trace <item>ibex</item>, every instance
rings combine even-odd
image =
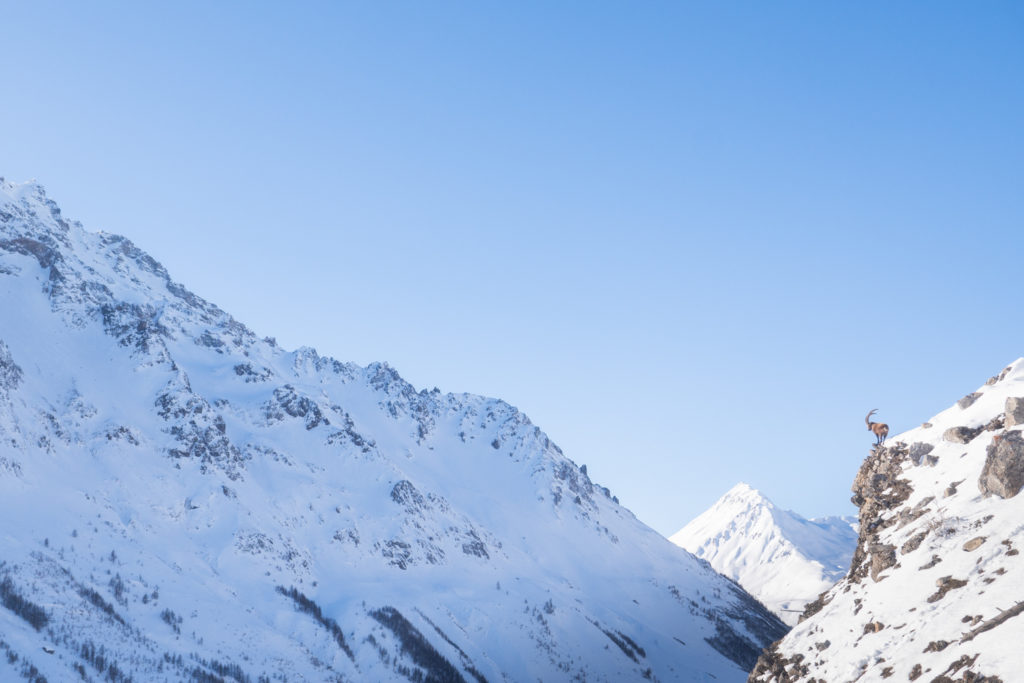
[[[869,412],[865,419],[868,430],[872,432],[876,437],[876,445],[880,444],[884,441],[888,434],[889,429],[888,424],[869,421],[869,419],[878,409],[874,409]]]

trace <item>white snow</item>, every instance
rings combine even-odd
[[[851,519],[831,517],[820,520],[808,520],[793,512],[780,509],[762,494],[745,483],[739,483],[711,507],[669,538],[672,542],[706,560],[718,571],[735,580],[790,625],[795,625],[804,605],[829,588],[846,573],[858,537]]]
[[[1024,546],[1024,494],[1005,499],[982,495],[978,483],[990,444],[1008,430],[990,422],[1003,414],[1007,398],[1024,396],[1024,359],[1018,359],[1003,373],[979,388],[980,397],[966,409],[955,404],[920,426],[889,438],[887,446],[925,444],[934,447],[917,465],[909,458],[902,463],[902,475],[912,489],[909,498],[866,523],[882,523],[876,545],[894,547],[896,564],[859,580],[845,578],[829,591],[823,609],[795,627],[779,646],[779,653],[791,661],[799,655],[806,677],[830,681],[875,680],[1001,680],[1005,683],[1021,680],[1024,663],[1019,644],[1024,641],[1024,616],[1014,616],[973,637],[970,631],[998,619],[1004,612],[1021,604],[1024,561],[1018,551]],[[945,429],[961,426],[978,427],[992,425],[967,444],[944,440]],[[965,583],[940,596],[939,586],[946,578]],[[981,545],[973,549],[967,542],[981,538]],[[766,674],[755,680],[778,680]]]
[[[94,680],[192,680],[195,671],[241,680],[397,680],[432,675],[468,680],[617,680],[743,681],[747,674],[737,662],[782,633],[779,624],[729,581],[634,518],[515,408],[495,398],[414,390],[386,363],[362,367],[319,356],[313,349],[283,350],[171,281],[162,267],[121,237],[87,231],[65,219],[37,185],[0,182],[0,578],[50,617],[38,632],[9,605],[0,609],[0,681],[25,674],[32,666],[51,681],[79,679],[83,671]],[[392,607],[420,634],[405,641],[387,624]],[[317,605],[306,612],[278,589],[295,589]]]

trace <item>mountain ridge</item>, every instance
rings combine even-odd
[[[529,678],[607,680],[743,680],[762,648],[786,628],[741,589],[637,521],[518,410],[497,398],[417,390],[384,362],[363,367],[322,356],[309,347],[286,351],[172,280],[164,267],[121,236],[93,233],[66,219],[38,184],[19,186],[0,180],[0,467],[0,507],[11,524],[1,542],[4,607],[0,612],[0,673],[28,676],[188,680],[488,680]]]
[[[924,680],[936,683],[1008,683],[1021,677],[1019,645],[1024,634],[1019,586],[1024,572],[1019,549],[1024,542],[1024,439],[1020,436],[1024,418],[1024,357],[929,420],[873,447],[852,484],[853,501],[859,508],[859,538],[848,575],[810,604],[794,629],[762,655],[749,679],[750,683],[857,680]]]

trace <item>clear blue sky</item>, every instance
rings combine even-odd
[[[862,418],[871,407],[897,431],[914,426],[972,390],[1024,352],[1020,247],[1024,233],[1024,7],[1019,3],[418,2],[174,3],[1,2],[3,67],[0,77],[0,174],[15,181],[37,178],[69,216],[94,229],[125,234],[167,266],[173,277],[287,348],[309,345],[345,361],[387,360],[416,386],[499,396],[520,408],[639,517],[664,534],[675,531],[742,479],[784,506],[809,516],[851,513],[849,486],[871,442]]]

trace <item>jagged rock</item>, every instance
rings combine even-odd
[[[979,488],[984,495],[996,495],[1002,498],[1011,498],[1017,495],[1024,486],[1024,440],[1019,429],[994,438],[992,443],[986,449],[986,460],[978,482]]]
[[[897,561],[895,549],[896,550],[895,546],[887,544],[873,544],[870,549],[870,575],[873,581],[877,582],[881,580],[879,577],[881,572],[895,565]]]
[[[287,384],[274,390],[274,401],[265,403],[264,407],[265,415],[268,420],[279,420],[284,419],[284,414],[297,418],[304,418],[305,426],[308,431],[322,425],[330,425],[330,421],[326,418],[317,403],[308,397],[300,394],[293,385]]]
[[[1009,427],[1017,425],[1024,424],[1024,397],[1008,397],[1005,402],[1005,426]]]
[[[967,580],[955,579],[952,576],[948,575],[937,580],[936,583],[938,590],[933,594],[927,598],[927,602],[932,603],[941,600],[949,591],[967,586]]]
[[[0,339],[0,391],[6,392],[16,388],[21,380],[23,374],[21,369],[14,361],[6,344]]]
[[[395,484],[391,491],[390,496],[393,501],[401,505],[411,512],[423,510],[427,508],[427,503],[425,498],[416,488],[412,483],[407,480],[401,480]]]
[[[975,438],[982,430],[982,428],[972,428],[964,426],[959,426],[946,429],[942,436],[943,440],[955,443],[967,444]]]
[[[163,338],[169,334],[168,330],[160,321],[160,310],[152,305],[119,302],[112,304],[103,304],[98,310],[106,332],[117,339],[122,346],[132,347],[141,352],[146,353],[163,350]]]
[[[957,404],[961,409],[965,409],[969,407],[975,403],[982,395],[980,392],[973,392],[965,396],[958,401]]]
[[[992,377],[986,381],[986,386],[991,386],[1003,380],[1011,371],[1013,367],[1006,367],[1001,373],[997,375]]]
[[[988,423],[983,427],[983,431],[998,431],[1004,429],[1005,425],[1005,420],[1004,415],[997,415]]]
[[[923,458],[934,449],[934,445],[923,442],[915,442],[909,446],[909,456],[914,465],[920,465]]]
[[[927,496],[921,500],[912,508],[901,508],[899,514],[899,528],[905,526],[911,522],[927,513],[929,509],[928,506],[935,498],[931,496]]]
[[[865,625],[863,631],[865,634],[870,633],[877,633],[884,629],[885,625],[880,622],[870,622]]]
[[[905,444],[898,442],[890,446],[876,446],[861,467],[852,487],[854,495],[850,500],[860,508],[860,534],[857,547],[854,553],[848,578],[853,582],[858,582],[869,575],[877,582],[880,572],[896,563],[895,546],[877,542],[879,532],[897,522],[898,516],[883,517],[883,513],[904,503],[912,492],[909,482],[901,477],[903,465],[909,458],[909,449]]]
[[[906,541],[901,548],[901,554],[907,554],[916,550],[927,536],[927,532],[921,532],[916,534]]]

